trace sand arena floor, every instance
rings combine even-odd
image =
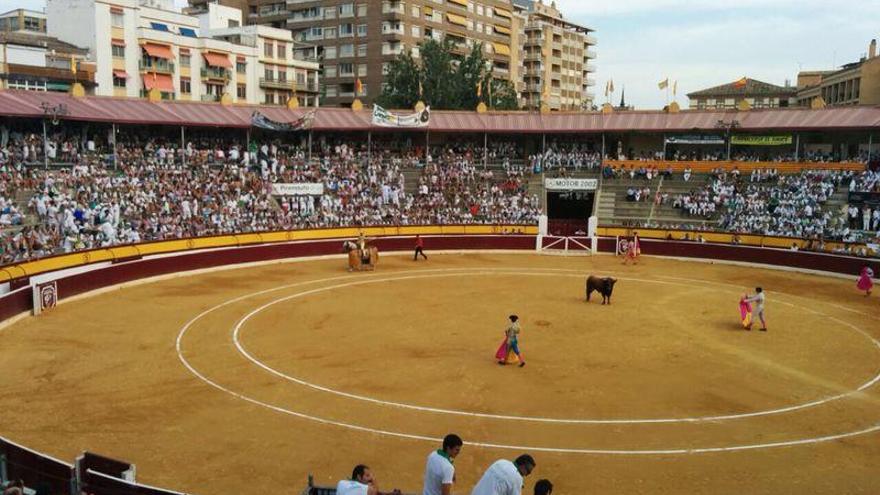
[[[626,267],[610,256],[566,257],[512,254],[431,255],[427,263],[386,255],[374,273],[346,273],[343,259],[274,264],[167,279],[87,297],[0,330],[0,378],[6,406],[0,420],[0,435],[66,460],[85,449],[136,463],[140,482],[200,494],[297,492],[311,472],[319,484],[334,484],[359,462],[372,466],[381,488],[420,492],[425,455],[438,446],[434,439],[455,431],[467,442],[458,460],[456,493],[467,494],[490,461],[529,451],[539,462],[524,493],[541,477],[553,480],[558,494],[880,493],[880,354],[879,299],[862,297],[848,280],[756,268],[645,258],[640,266]],[[743,331],[738,322],[737,298],[757,284],[767,289],[769,333]],[[497,366],[492,359],[510,313],[520,314],[526,368]],[[619,278],[611,306],[583,302],[586,274],[610,274]]]

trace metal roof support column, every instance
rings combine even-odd
[[[181,155],[182,163],[185,168],[186,164],[186,151],[185,132],[184,127],[182,124],[180,127],[180,133],[181,151],[182,151]]]
[[[44,168],[48,170],[48,143],[47,136],[46,121],[45,116],[42,122],[43,138],[44,165]]]
[[[483,168],[485,169],[487,168],[488,150],[488,133],[484,131],[484,139]]]
[[[799,133],[795,133],[795,154],[794,158],[795,162],[798,162],[800,157],[800,135]]]
[[[113,156],[114,170],[118,170],[118,162],[117,139],[117,128],[115,122],[110,125],[112,125],[112,131],[111,129],[112,134]]]

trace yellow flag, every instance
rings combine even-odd
[[[77,64],[74,56],[70,56],[70,71],[75,75],[77,72]]]
[[[545,82],[544,87],[542,93],[542,99],[546,100],[549,99],[550,95],[550,87]]]
[[[666,78],[658,83],[658,88],[662,90],[667,88],[669,84],[669,82],[668,78]]]
[[[480,82],[479,81],[476,85],[476,93],[478,98],[481,98],[482,96],[482,86]]]

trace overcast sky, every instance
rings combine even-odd
[[[627,103],[640,108],[660,108],[666,103],[666,93],[657,89],[657,82],[666,78],[678,82],[678,100],[683,107],[687,105],[686,93],[739,79],[745,76],[782,86],[788,78],[794,84],[798,70],[827,69],[857,60],[866,52],[870,39],[880,37],[880,0],[556,0],[566,18],[596,30],[598,59],[594,90],[599,104],[605,101],[604,90],[607,80],[613,79],[616,92],[613,99],[614,104],[619,103],[621,90],[625,87]],[[0,12],[20,7],[41,10],[46,0],[0,0]],[[178,4],[185,4],[185,0],[176,0]]]

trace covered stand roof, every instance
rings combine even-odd
[[[433,132],[544,133],[588,133],[634,131],[641,132],[691,132],[697,130],[713,130],[719,120],[739,122],[739,129],[746,131],[781,130],[854,130],[880,127],[880,107],[850,106],[814,110],[803,108],[752,110],[747,112],[727,111],[685,111],[678,113],[651,111],[617,112],[611,114],[589,113],[556,113],[545,115],[522,112],[479,113],[459,111],[433,111],[428,129]],[[62,119],[126,124],[234,127],[249,128],[251,114],[256,110],[273,120],[281,122],[293,122],[312,109],[302,108],[292,110],[277,106],[232,105],[227,106],[211,103],[172,101],[152,102],[147,100],[100,97],[75,98],[62,93],[3,90],[0,94],[0,116],[11,117],[40,118],[44,116],[43,103],[53,107],[63,104],[68,112]],[[345,131],[390,130],[386,127],[372,126],[370,110],[356,112],[343,108],[318,108],[312,128],[319,131]]]

